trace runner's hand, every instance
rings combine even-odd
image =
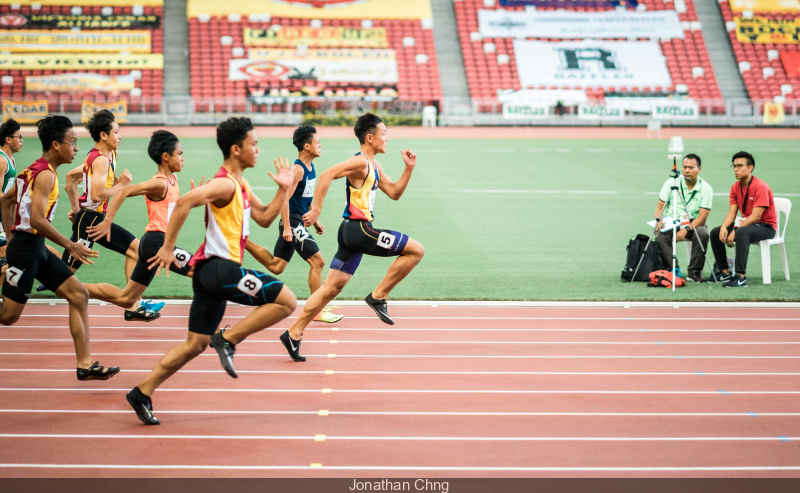
[[[96,225],[88,227],[87,231],[91,240],[96,241],[104,237],[106,241],[111,241],[110,235],[111,231],[110,228],[112,223],[108,220],[104,220]]]
[[[404,162],[406,166],[412,168],[416,165],[416,161],[417,157],[413,150],[408,149],[400,151]]]
[[[276,166],[277,175],[270,172],[268,174],[280,188],[287,189],[293,184],[294,176],[291,170],[291,166],[287,158],[280,157],[274,160],[275,168]]]
[[[309,227],[317,222],[320,212],[313,209],[310,209],[307,213],[303,215],[303,222],[306,227]]]
[[[167,248],[166,246],[162,246],[155,255],[148,260],[149,265],[147,269],[151,270],[154,268],[165,269],[165,277],[169,278],[169,266],[174,265],[180,269],[180,265],[174,255],[174,248]]]
[[[125,169],[119,178],[118,181],[120,183],[124,186],[126,186],[130,184],[132,180],[132,176],[129,170]]]
[[[74,220],[76,216],[79,211],[74,209],[72,209],[68,214],[68,218],[70,222],[74,222]]]
[[[316,221],[313,225],[317,233],[321,235],[324,234],[325,229],[322,223],[318,221]]]
[[[205,176],[203,175],[198,184],[195,184],[194,180],[192,179],[190,179],[191,190],[192,190],[203,185],[204,184]]]
[[[289,228],[284,228],[282,235],[282,237],[285,241],[290,242],[292,241],[292,230]]]
[[[66,249],[73,258],[79,261],[84,264],[93,264],[94,262],[88,259],[91,257],[98,258],[99,253],[96,251],[90,249],[84,245],[79,243],[74,242],[70,242]]]

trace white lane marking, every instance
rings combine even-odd
[[[607,345],[739,345],[800,345],[800,342],[788,341],[776,341],[772,342],[758,341],[744,341],[740,342],[734,341],[510,341],[506,340],[496,341],[427,340],[423,341],[407,340],[347,340],[337,339],[337,343],[344,344],[348,343],[355,344],[405,344],[414,345],[423,344],[427,345],[436,344],[469,344],[492,345]],[[126,343],[153,343],[164,342],[175,343],[182,342],[186,339],[98,339],[92,338],[93,343],[105,342]],[[72,343],[73,339],[37,338],[0,338],[0,342],[65,342]],[[274,344],[276,341],[269,340],[251,339],[248,343],[265,344]],[[307,343],[329,343],[330,339],[315,341],[310,339],[302,342]]]
[[[336,436],[326,435],[326,440],[356,441],[479,441],[548,442],[553,441],[574,442],[638,442],[661,441],[667,442],[678,441],[698,442],[703,441],[749,441],[786,442],[798,440],[800,437],[773,436],[731,437],[582,437],[506,437],[448,436]],[[0,438],[74,438],[91,439],[177,439],[200,440],[315,440],[316,436],[291,435],[287,436],[279,435],[164,435],[160,434],[146,435],[122,434],[20,434],[0,434]]]
[[[532,394],[642,394],[711,394],[715,395],[732,394],[742,394],[753,395],[758,394],[781,395],[789,395],[800,394],[800,391],[773,391],[699,390],[695,391],[687,390],[642,390],[636,391],[624,390],[503,390],[489,389],[485,390],[477,389],[457,390],[447,389],[331,389],[331,393],[363,393],[432,394]],[[218,389],[162,388],[158,392],[192,392],[265,393],[320,393],[322,389],[294,389],[224,388]],[[91,392],[128,392],[130,388],[0,388],[0,392],[76,392],[80,391]]]
[[[502,359],[671,359],[800,359],[800,356],[756,356],[700,355],[695,356],[687,355],[559,355],[453,355],[431,354],[418,355],[414,354],[344,354],[336,353],[337,358],[347,357],[364,358],[420,358],[431,359],[454,358],[466,358],[479,359],[483,358]],[[55,352],[23,352],[19,353],[7,352],[0,354],[0,356],[64,356],[75,357],[74,352],[59,353]],[[164,353],[128,353],[92,352],[97,356],[146,356],[161,357]],[[277,353],[273,354],[237,354],[236,358],[249,357],[286,357],[286,353]],[[305,354],[309,357],[318,357],[324,359],[328,358],[328,353],[323,354]],[[213,357],[217,354],[202,354],[197,357]]]
[[[712,472],[717,471],[721,472],[798,471],[800,466],[748,466],[652,467],[510,467],[426,466],[362,466],[358,465],[340,466],[312,465],[294,466],[288,465],[268,466],[262,465],[254,466],[213,464],[213,468],[217,470],[238,471],[278,471],[291,470],[314,471],[320,470],[341,471],[409,471],[432,472],[438,471],[447,472]],[[0,468],[73,469],[98,469],[167,470],[208,470],[210,465],[116,464],[45,464],[8,463],[0,464]]]
[[[372,371],[358,371],[336,370],[335,375],[443,375],[508,376],[519,375],[523,376],[540,375],[574,375],[623,376],[800,376],[800,373],[762,372],[704,372],[700,375],[696,372],[569,372],[547,371],[426,371],[422,370],[414,371],[388,371],[384,370]],[[325,375],[327,370],[237,370],[237,373],[248,374],[304,374]],[[36,368],[24,369],[0,368],[0,372],[57,372],[72,373],[76,370],[62,368],[58,369]],[[200,370],[182,369],[181,374],[218,374],[221,370]],[[133,372],[148,373],[153,370],[149,368],[139,369],[124,368],[124,372]]]
[[[600,333],[604,332],[639,333],[645,332],[650,333],[680,333],[684,332],[693,333],[709,332],[720,333],[729,333],[800,332],[800,329],[738,329],[732,328],[698,329],[688,329],[628,328],[615,328],[611,329],[593,328],[504,328],[503,332],[583,332]],[[335,327],[338,332],[425,332],[433,331],[454,332],[486,332],[487,328],[389,328],[375,327],[369,328],[345,327]],[[146,331],[156,331],[175,330],[186,331],[187,327],[163,326],[154,326],[149,324],[144,326],[119,325],[115,326],[91,326],[92,330],[102,329],[113,330]],[[40,325],[15,325],[14,328],[39,329],[50,330],[56,328],[69,329],[65,326],[54,326],[45,328]],[[290,327],[271,326],[261,332],[267,331],[282,332]],[[331,330],[330,328],[312,327],[316,330]]]
[[[646,321],[650,322],[657,321],[652,317],[503,317],[499,316],[491,317],[482,317],[478,316],[470,317],[444,316],[402,316],[397,318],[405,320],[495,320],[499,321],[508,320],[557,320],[580,321]],[[707,317],[669,317],[662,320],[670,323],[678,321],[703,321],[707,322],[726,321],[743,321],[774,322],[800,321],[800,318],[751,318],[741,317],[737,318]],[[68,313],[62,314],[44,314],[40,315],[30,314],[23,314],[22,317],[42,318],[57,317],[68,318]],[[118,314],[104,314],[92,313],[91,318],[118,318]],[[171,318],[187,320],[187,315],[163,315],[159,318],[166,319]],[[374,316],[348,316],[347,319],[375,319]],[[250,314],[243,315],[226,315],[225,318],[244,318]],[[286,319],[298,318],[291,316]]]

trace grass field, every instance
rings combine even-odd
[[[599,300],[800,300],[800,211],[791,217],[786,236],[792,281],[785,281],[777,252],[773,250],[772,285],[762,285],[759,248],[751,247],[747,289],[727,289],[711,284],[689,285],[673,294],[671,290],[645,287],[644,283],[627,284],[620,281],[628,239],[638,233],[650,234],[646,222],[652,218],[660,188],[673,165],[667,158],[667,140],[603,140],[391,139],[388,154],[379,159],[387,173],[396,180],[403,169],[399,149],[409,147],[418,153],[418,164],[405,195],[396,203],[380,193],[375,205],[375,226],[405,232],[425,245],[426,254],[421,264],[391,294],[396,299]],[[790,140],[695,140],[684,134],[686,151],[702,156],[702,176],[716,191],[708,223],[711,228],[721,223],[727,210],[727,193],[734,179],[729,159],[735,151],[748,150],[756,157],[755,174],[771,185],[774,195],[800,201],[799,142]],[[189,178],[212,177],[222,160],[214,138],[183,138],[186,165],[179,177],[183,193],[189,191]],[[270,201],[276,189],[267,174],[275,156],[297,157],[288,137],[284,139],[260,139],[261,156],[257,167],[244,174],[263,202]],[[344,202],[343,182],[335,182],[330,189],[321,218],[327,233],[316,237],[327,264],[336,250],[336,234]],[[136,183],[149,178],[157,167],[146,155],[147,138],[123,138],[118,166],[130,169]],[[99,247],[100,255],[93,266],[83,266],[77,273],[83,282],[109,282],[123,286],[123,260],[119,255]],[[341,298],[361,299],[380,281],[391,259],[365,258]],[[315,162],[319,172],[358,151],[355,139],[327,139],[322,131],[323,156]],[[147,219],[144,198],[129,198],[116,218],[118,223],[140,237]],[[173,274],[167,280],[161,274],[146,293],[151,297],[191,297],[191,281]],[[203,210],[194,210],[180,234],[178,245],[193,252],[203,240]],[[281,277],[301,299],[308,297],[307,266],[297,255]],[[16,156],[19,169],[41,156],[38,138],[27,138],[22,152]],[[253,224],[251,239],[271,250],[278,235],[277,221],[267,231]],[[67,219],[68,203],[63,190],[55,226],[68,237],[71,226]],[[72,166],[66,164],[58,171],[62,188],[67,171],[80,163],[93,142],[81,137],[79,154]],[[679,262],[686,267],[685,248],[679,244]],[[248,257],[245,266],[259,269],[261,265]]]

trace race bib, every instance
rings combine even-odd
[[[310,237],[310,235],[302,223],[296,227],[291,230],[296,241],[301,243]]]
[[[395,242],[396,238],[393,234],[386,232],[381,232],[378,238],[378,246],[387,249],[391,249]]]
[[[182,249],[176,247],[174,250],[174,255],[178,263],[180,264],[181,268],[185,268],[192,256],[189,252]]]
[[[249,236],[250,226],[250,208],[248,207],[244,209],[243,214],[243,229],[242,229],[244,238]]]
[[[14,287],[18,287],[18,282],[22,275],[24,271],[19,269],[16,267],[10,266],[6,271],[6,275],[5,282]]]
[[[93,242],[88,239],[84,239],[80,238],[79,240],[78,238],[78,243],[87,247],[87,248],[91,248],[93,244]]]
[[[308,180],[307,180],[305,188],[302,195],[304,197],[313,197],[314,194],[316,178]]]
[[[247,274],[238,282],[237,288],[242,292],[251,296],[256,296],[262,288],[262,283],[259,278],[252,274]]]
[[[376,198],[377,189],[371,189],[369,193],[369,211],[372,215],[374,208],[375,197]]]

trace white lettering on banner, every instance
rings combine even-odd
[[[507,119],[538,119],[547,118],[549,115],[549,107],[545,105],[526,104],[514,103],[503,103],[503,117]]]
[[[652,106],[652,114],[653,118],[660,119],[685,120],[697,120],[699,113],[699,107],[697,103],[690,101],[675,101],[677,102],[657,103]]]
[[[600,38],[638,38],[662,39],[683,38],[684,34],[677,11],[672,10],[645,12],[622,12],[618,11],[600,12],[530,11],[478,10],[479,33],[484,37],[492,38],[505,37],[524,38],[528,37],[573,39]]]
[[[269,81],[294,79],[298,78],[330,82],[379,83],[392,84],[398,82],[398,69],[394,50],[381,49],[369,50],[285,50],[251,49],[250,59],[232,59],[229,63],[229,80],[256,80],[261,79]]]
[[[589,104],[580,104],[578,108],[578,115],[580,119],[604,120],[611,119],[619,120],[625,118],[625,112],[623,108],[619,107],[598,106]]]
[[[588,41],[546,42],[515,39],[513,44],[520,83],[522,88],[545,86],[593,87],[614,88],[622,86],[632,87],[655,86],[668,87],[673,83],[657,41]]]

